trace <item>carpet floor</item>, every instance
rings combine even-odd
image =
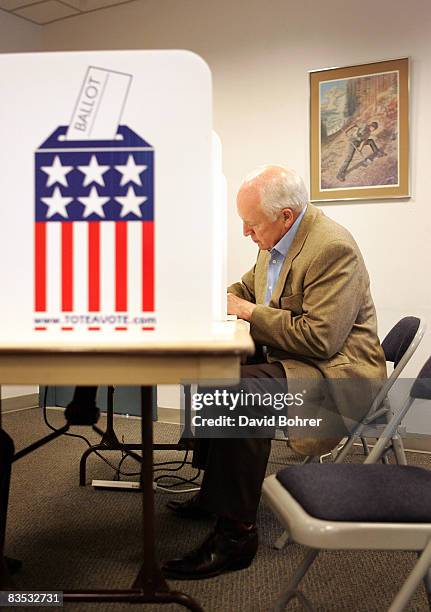
[[[78,460],[87,446],[82,439],[63,436],[16,463],[13,467],[7,537],[7,554],[23,560],[23,569],[16,577],[17,588],[31,590],[58,590],[88,588],[122,589],[130,587],[140,567],[141,550],[140,537],[141,504],[139,492],[130,491],[96,490],[90,486],[78,487]],[[412,552],[350,552],[322,552],[301,583],[301,590],[319,612],[382,612],[388,608],[393,597],[415,563],[416,557]],[[171,582],[172,587],[192,595],[207,612],[267,612],[305,553],[301,546],[290,544],[282,551],[274,550],[273,543],[282,530],[272,513],[261,503],[259,514],[260,547],[256,558],[250,568],[206,580]],[[188,494],[176,494],[158,491],[155,495],[158,556],[162,560],[183,554],[201,541],[211,527],[211,522],[191,522],[178,519],[164,507],[169,499],[187,499]],[[17,450],[47,432],[40,409],[4,413],[4,428],[13,437]],[[267,473],[274,472],[286,465],[299,462],[283,441],[274,441]],[[118,417],[115,421],[117,433],[126,442],[139,442],[139,420]],[[85,603],[66,603],[64,607],[71,610],[114,612],[133,609],[132,604],[91,604]],[[113,469],[93,454],[88,461],[87,479],[113,479]],[[180,427],[171,424],[155,423],[155,440],[159,442],[176,442]],[[422,585],[409,603],[409,611],[423,612],[429,609]],[[156,451],[155,462],[180,460],[184,454],[170,451]],[[147,605],[142,608],[150,612],[178,612],[185,609],[175,605]],[[431,468],[431,458],[423,454],[409,454],[409,463]],[[56,428],[64,423],[61,410],[48,410],[48,418]],[[99,437],[89,428],[74,428],[72,432],[83,434],[95,443]],[[127,458],[120,469],[136,473],[138,464]],[[196,472],[186,465],[179,473],[190,478]],[[117,466],[120,453],[104,453]],[[292,602],[288,609],[294,612],[302,609],[298,602]]]

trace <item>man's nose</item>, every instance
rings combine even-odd
[[[243,223],[243,234],[245,237],[249,236],[251,232],[251,228],[245,223]]]

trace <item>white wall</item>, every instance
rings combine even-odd
[[[38,386],[19,386],[3,386],[1,390],[1,398],[6,399],[15,397],[19,397],[27,395],[31,395],[38,392]]]
[[[43,45],[47,50],[66,49],[141,48],[188,48],[200,54],[208,63],[213,73],[214,85],[214,126],[223,143],[224,170],[228,180],[230,209],[229,226],[229,281],[235,280],[252,265],[255,257],[255,246],[241,238],[241,227],[235,213],[234,196],[242,176],[258,165],[269,162],[290,165],[308,178],[308,70],[407,56],[412,57],[411,94],[411,150],[413,199],[406,201],[374,202],[326,205],[325,212],[348,227],[357,239],[369,268],[382,336],[398,318],[405,314],[426,313],[431,324],[431,285],[429,278],[431,259],[431,225],[429,172],[431,132],[428,105],[431,94],[431,44],[430,40],[431,4],[428,0],[363,0],[359,3],[355,0],[272,0],[267,3],[256,0],[233,2],[229,0],[139,0],[134,3],[49,25],[43,29]],[[431,353],[430,332],[406,373],[414,375],[427,355]]]
[[[6,53],[11,52],[36,51],[41,50],[41,28],[3,11],[0,11],[0,52]],[[1,393],[1,398],[6,398],[34,393],[38,390],[36,386],[14,386],[12,387],[3,387]]]

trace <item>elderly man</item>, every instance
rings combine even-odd
[[[256,265],[228,290],[228,312],[250,322],[250,332],[257,346],[263,347],[258,363],[242,366],[240,389],[265,389],[265,382],[273,379],[287,388],[288,381],[297,378],[334,379],[383,379],[386,375],[385,359],[377,337],[375,311],[370,292],[368,275],[360,252],[350,233],[308,202],[307,191],[301,178],[293,171],[278,166],[267,166],[246,178],[238,193],[237,208],[243,223],[243,233],[259,246]],[[197,461],[205,470],[201,491],[197,496],[183,503],[171,502],[167,505],[179,516],[185,518],[218,517],[215,529],[201,546],[184,557],[167,562],[163,568],[166,576],[179,579],[207,578],[224,572],[245,568],[253,561],[257,548],[256,514],[272,440],[264,437],[199,440],[195,453]]]

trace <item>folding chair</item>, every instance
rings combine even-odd
[[[293,541],[311,548],[273,608],[274,612],[280,612],[297,593],[297,586],[317,556],[320,549],[337,550],[341,549],[396,550],[416,551],[421,554],[412,571],[398,592],[390,607],[388,612],[402,612],[419,584],[423,578],[431,605],[431,471],[413,466],[376,464],[384,452],[387,444],[415,400],[420,399],[431,400],[431,356],[416,379],[405,402],[387,425],[372,451],[363,464],[311,464],[286,468],[266,478],[263,487],[263,498],[290,532]]]
[[[336,456],[335,463],[341,463],[346,458],[357,438],[362,438],[365,453],[369,454],[366,438],[378,437],[383,429],[372,425],[383,421],[383,427],[391,418],[391,409],[388,397],[389,392],[421,342],[426,329],[425,319],[409,316],[401,319],[388,333],[381,344],[387,361],[393,364],[393,371],[383,384],[380,390],[374,399],[366,416],[346,442]],[[397,430],[392,437],[390,446],[394,453],[397,463],[406,465],[407,463],[402,441]]]
[[[365,453],[369,454],[366,438],[378,438],[387,422],[391,419],[391,408],[388,398],[388,394],[395,382],[421,342],[426,329],[425,319],[409,316],[401,319],[388,333],[382,342],[382,346],[387,362],[393,363],[393,371],[385,381],[374,399],[366,416],[337,452],[328,453],[334,457],[336,463],[343,462],[351,450],[356,439],[361,438]],[[387,451],[392,448],[398,464],[407,465],[404,448],[399,434],[396,430],[391,439],[391,443],[385,451],[385,459]],[[276,540],[274,547],[279,550],[283,549],[289,538],[289,534],[285,531]],[[303,463],[308,463],[314,459],[308,456]],[[379,420],[384,425],[378,425]]]

